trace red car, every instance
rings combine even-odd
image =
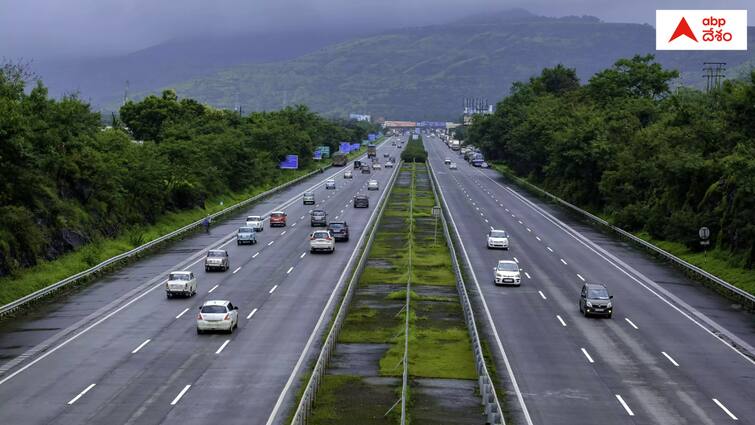
[[[282,226],[280,227],[285,227],[286,225],[286,220],[287,216],[285,212],[280,211],[276,211],[271,213],[269,222],[271,227]]]

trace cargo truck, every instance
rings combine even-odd
[[[367,156],[371,158],[377,156],[376,147],[376,145],[374,144],[368,144],[367,149]]]
[[[347,163],[347,155],[341,152],[337,152],[332,155],[332,165],[335,166],[345,166]]]

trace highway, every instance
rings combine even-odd
[[[343,179],[343,172],[353,168],[351,161],[346,167],[333,168],[270,197],[212,228],[210,233],[191,236],[51,303],[40,304],[38,310],[4,322],[0,328],[0,424],[259,424],[284,423],[308,360],[316,355],[322,329],[330,320],[324,312],[337,304],[337,285],[342,281],[345,268],[394,170],[384,169],[365,176],[355,171],[353,180]],[[315,207],[326,209],[330,220],[347,220],[352,234],[348,242],[338,243],[335,254],[309,254],[309,211]],[[232,334],[197,335],[195,321],[198,307],[207,299],[228,299],[240,308],[240,327]],[[234,234],[247,215],[267,215],[278,208],[287,211],[288,226],[271,228],[266,223],[256,245],[236,246]],[[163,288],[166,275],[173,270],[192,270],[199,279],[199,291],[195,297],[167,299]],[[229,271],[205,273],[202,261],[208,248],[227,248],[231,264]],[[367,193],[370,198],[370,209],[352,209],[351,200],[356,193]],[[385,162],[384,153],[400,156],[390,137],[377,149],[381,164]],[[302,206],[301,193],[314,187],[317,206]],[[380,182],[380,191],[366,192],[367,179],[374,178]],[[337,190],[324,190],[324,180],[332,176],[336,179]]]
[[[752,357],[755,340],[755,321],[752,314],[742,312],[725,299],[689,279],[680,272],[599,231],[567,213],[508,184],[497,172],[472,167],[437,138],[425,136],[425,144],[448,208],[474,273],[467,285],[480,297],[477,319],[489,326],[490,346],[515,424],[566,424],[755,424],[755,362]],[[605,283],[614,297],[615,310],[612,319],[584,318],[578,310],[579,291],[584,281]],[[493,283],[493,269],[500,258],[518,261],[522,274],[522,287],[496,287]],[[487,250],[485,237],[490,228],[505,229],[511,236],[511,250]],[[450,170],[443,162],[446,157],[457,163],[459,170]]]

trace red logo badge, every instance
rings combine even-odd
[[[674,32],[669,41],[670,42],[679,37],[684,35],[690,38],[696,42],[698,41],[692,30],[684,17],[682,17]]]

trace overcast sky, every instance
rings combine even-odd
[[[654,23],[655,9],[744,9],[755,4],[754,0],[456,0],[0,0],[0,57],[43,59],[53,56],[90,56],[115,55],[137,50],[171,39],[240,32],[269,31],[282,31],[331,25],[356,26],[371,29],[422,25],[445,22],[466,15],[522,7],[534,13],[547,16],[592,15],[609,22]],[[755,25],[755,11],[749,10],[749,26]]]

